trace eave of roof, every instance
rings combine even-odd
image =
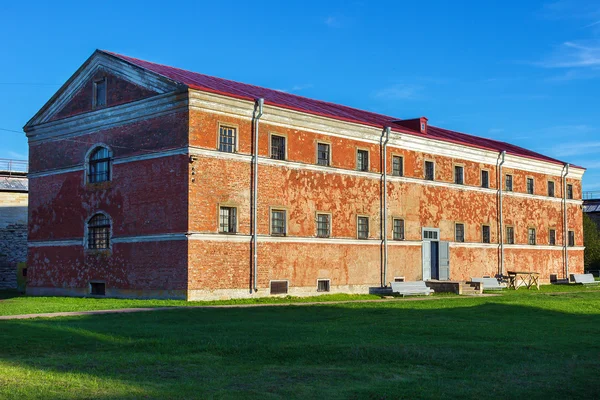
[[[316,115],[352,123],[376,127],[391,127],[393,132],[403,133],[480,149],[496,152],[505,151],[509,154],[554,164],[566,165],[566,162],[508,143],[450,130],[429,125],[425,134],[399,126],[393,123],[401,119],[332,103],[308,98],[275,90],[206,75],[143,60],[107,51],[102,52],[120,59],[133,65],[153,72],[184,85],[191,89],[207,92],[249,101],[254,101],[258,98],[264,98],[265,104],[300,112]],[[569,165],[573,168],[586,169],[575,165]]]

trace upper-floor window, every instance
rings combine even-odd
[[[106,106],[107,100],[106,78],[102,78],[94,81],[93,90],[93,108],[97,108]]]
[[[98,213],[90,218],[87,224],[87,249],[108,249],[110,246],[110,230],[111,226],[110,219],[104,213]]]
[[[464,184],[464,167],[460,166],[455,166],[454,169],[454,183],[456,184],[460,184],[460,185]]]
[[[554,229],[550,229],[549,232],[549,245],[553,245],[552,246],[556,245],[556,230]]]
[[[366,150],[357,150],[357,160],[356,162],[357,166],[357,170],[362,171],[368,171],[369,169],[369,152]]]
[[[554,181],[548,181],[548,196],[550,197],[554,197],[555,195],[555,185]]]
[[[369,218],[367,217],[359,216],[357,219],[357,235],[358,239],[368,239],[369,235]]]
[[[108,181],[111,179],[111,152],[108,148],[101,146],[96,148],[90,153],[88,161],[88,183],[96,183]]]
[[[281,160],[286,160],[286,138],[283,136],[271,135],[271,148],[270,155],[272,159]]]
[[[230,207],[220,206],[219,223],[219,231],[222,233],[236,233],[237,229],[237,207]]]
[[[286,236],[286,210],[277,210],[275,209],[271,211],[271,235],[276,236]]]
[[[237,148],[237,129],[233,127],[229,126],[225,126],[221,125],[219,128],[219,151],[225,152],[229,152],[231,153],[236,152]]]
[[[425,180],[428,180],[433,181],[435,178],[435,165],[433,161],[425,161]]]
[[[464,242],[465,240],[465,235],[464,224],[460,223],[456,223],[455,226],[455,241],[458,242]]]
[[[393,219],[393,239],[396,240],[404,240],[405,238],[405,223],[403,219]]]
[[[505,190],[508,191],[513,191],[513,176],[507,174],[505,177]]]
[[[324,143],[318,143],[317,146],[317,163],[318,165],[329,166],[330,164],[330,144]]]
[[[490,226],[486,225],[483,225],[482,228],[482,242],[485,243],[490,243],[491,241]]]
[[[573,231],[568,231],[568,246],[573,247],[575,246],[575,232]]]
[[[403,176],[403,157],[401,156],[392,156],[392,175],[397,176]]]
[[[512,226],[507,226],[506,229],[506,238],[505,240],[507,244],[515,244],[514,229]]]
[[[482,170],[481,173],[481,187],[484,188],[489,188],[489,171],[485,170]]]
[[[318,213],[317,216],[317,237],[326,238],[330,237],[331,221],[331,215],[326,213]]]
[[[573,186],[572,184],[568,184],[567,187],[567,199],[572,199],[574,198],[573,191]]]
[[[527,193],[533,195],[534,193],[534,179],[532,178],[527,178]]]
[[[529,228],[528,231],[528,244],[531,245],[536,245],[536,229],[534,228]]]

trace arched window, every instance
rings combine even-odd
[[[91,183],[105,182],[110,180],[110,169],[111,157],[112,155],[109,149],[105,147],[98,147],[92,151],[89,157],[88,166],[88,182]]]
[[[108,249],[110,245],[110,233],[111,223],[109,218],[105,214],[99,213],[89,219],[87,226],[87,231],[88,235],[87,246],[90,249]]]

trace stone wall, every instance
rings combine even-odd
[[[0,192],[0,289],[16,289],[17,285],[17,263],[26,261],[27,257],[27,193],[4,192]]]

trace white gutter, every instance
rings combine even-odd
[[[389,141],[390,127],[385,127],[382,136],[384,136],[386,140],[383,140],[383,209],[382,222],[383,252],[383,274],[382,287],[387,287],[388,252],[388,242],[387,238],[388,234],[387,229],[387,222],[388,218],[387,207],[387,145]]]
[[[252,203],[252,207],[251,211],[252,217],[252,249],[253,257],[252,264],[253,288],[254,292],[258,292],[257,283],[257,260],[258,262],[257,253],[257,206],[258,184],[258,158],[259,121],[263,113],[264,98],[260,98],[256,100],[254,114],[254,128],[253,147],[252,170],[253,180]]]
[[[504,238],[503,215],[503,183],[504,179],[503,174],[503,166],[505,162],[506,151],[502,151],[500,154],[501,162],[499,163],[498,172],[499,180],[498,178],[499,211],[499,230],[500,256],[499,265],[500,263],[500,276],[504,275]]]
[[[566,277],[567,281],[569,278],[569,271],[568,248],[568,225],[567,200],[567,176],[569,173],[569,164],[565,162],[564,169],[565,172],[563,178],[563,210],[564,214],[563,218],[564,226],[563,232],[564,252],[564,261]]]

